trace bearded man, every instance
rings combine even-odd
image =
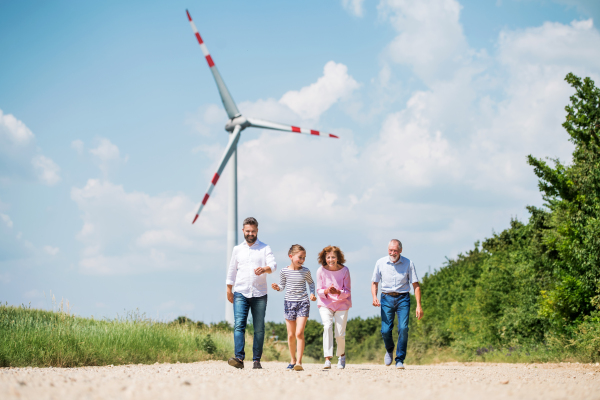
[[[234,335],[235,355],[228,360],[229,365],[238,368],[244,368],[245,348],[245,333],[249,311],[252,315],[254,330],[253,353],[253,369],[262,369],[260,362],[263,350],[264,340],[264,324],[267,302],[267,282],[266,275],[276,271],[276,264],[271,247],[257,239],[258,223],[255,218],[249,217],[244,220],[242,229],[245,241],[239,245],[234,247],[226,279],[228,301],[233,303],[234,313]]]

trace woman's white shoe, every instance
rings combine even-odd
[[[326,360],[323,368],[326,369],[331,369],[331,361],[327,359]]]

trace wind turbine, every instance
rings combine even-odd
[[[314,130],[257,119],[244,117],[239,111],[221,76],[187,9],[187,16],[193,31],[215,80],[222,102],[229,118],[224,129],[230,133],[229,142],[219,164],[218,168],[211,181],[204,197],[198,208],[192,224],[196,222],[200,213],[206,204],[227,163],[231,158],[232,162],[230,168],[230,186],[229,201],[227,247],[227,266],[229,265],[232,252],[238,241],[237,212],[237,145],[242,131],[249,127],[267,129],[334,138],[338,138],[338,136]],[[226,299],[226,321],[233,323],[233,307]]]

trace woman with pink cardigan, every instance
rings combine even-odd
[[[345,369],[345,333],[349,307],[352,307],[351,296],[351,282],[349,269],[342,264],[346,262],[343,253],[337,246],[327,246],[319,254],[318,259],[321,266],[317,271],[317,303],[324,328],[323,337],[323,344],[325,360],[324,369],[330,369],[333,355],[333,336],[337,343],[338,369]]]

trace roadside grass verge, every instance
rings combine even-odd
[[[23,367],[27,366],[44,367],[67,367],[136,364],[187,362],[210,360],[225,360],[233,355],[233,335],[231,331],[219,327],[201,326],[190,323],[168,323],[153,321],[135,313],[113,320],[99,320],[79,317],[63,311],[55,312],[29,308],[24,306],[18,307],[0,305],[0,367]],[[277,360],[281,353],[268,341],[265,345],[264,360]],[[252,338],[246,337],[247,354],[252,354]]]

